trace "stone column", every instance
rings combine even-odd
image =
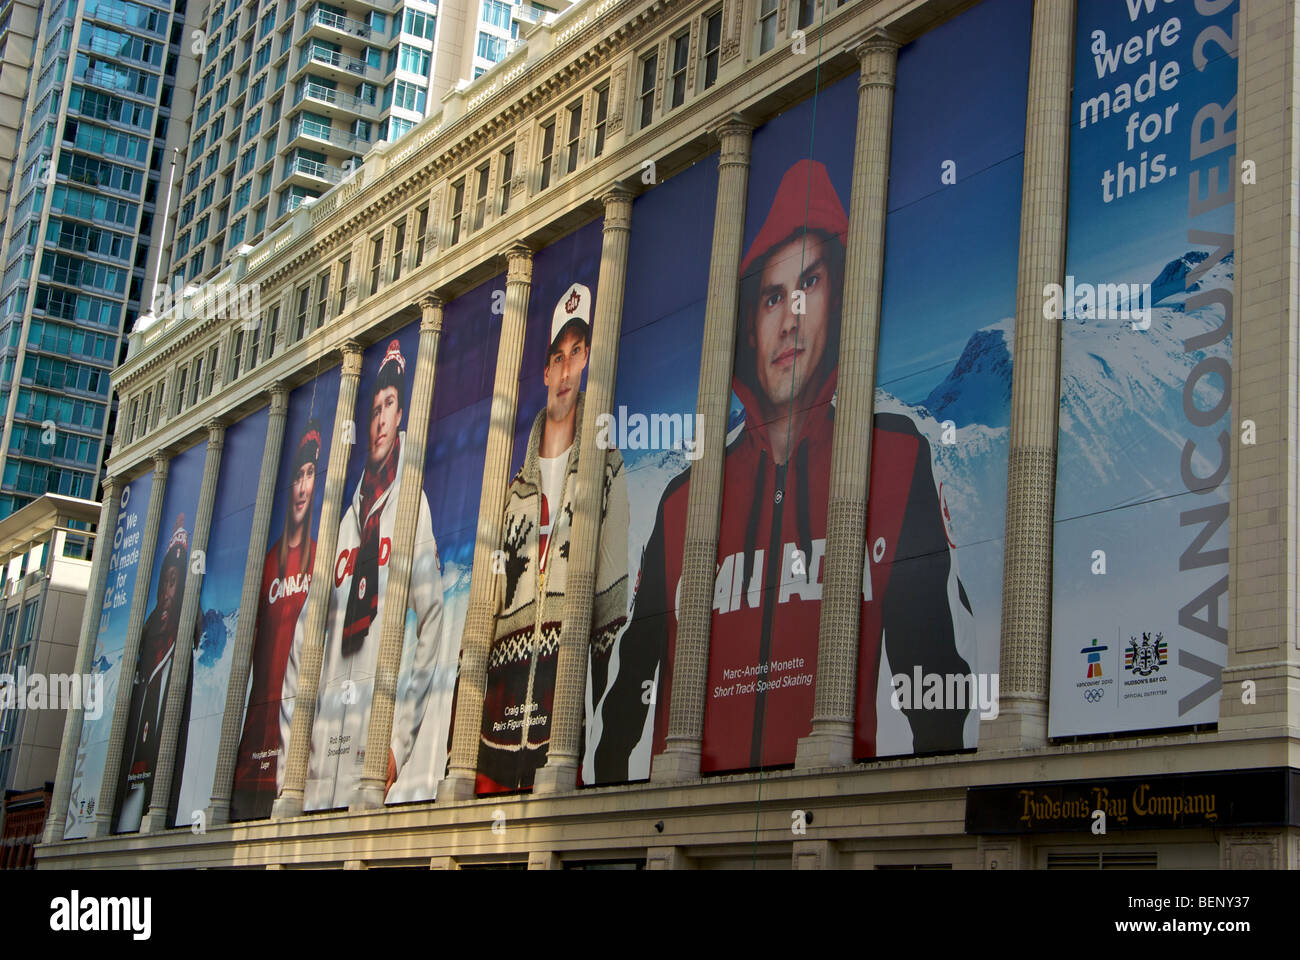
[[[847,765],[852,762],[855,695],[858,667],[866,515],[879,331],[890,154],[891,122],[899,43],[892,37],[878,33],[868,37],[856,50],[860,63],[859,102],[844,285],[837,405],[833,442],[818,643],[815,699],[811,734],[799,741],[795,767],[802,769]]]
[[[509,477],[525,329],[531,285],[532,250],[518,244],[508,249],[506,295],[496,370],[466,623],[463,635],[459,678],[448,774],[438,787],[438,799],[463,800],[474,796],[486,677],[487,657],[493,636],[499,581],[493,568],[493,553],[500,548],[502,522]]]
[[[288,388],[282,381],[271,384],[267,430],[250,534],[249,558],[243,582],[239,608],[243,613],[237,620],[230,672],[210,804],[206,812],[209,826],[229,822],[233,778],[242,730],[251,661],[256,632],[263,568],[258,559],[265,556],[270,532],[269,527],[288,406]]]
[[[84,677],[90,675],[103,609],[103,599],[110,572],[109,566],[119,514],[123,481],[116,476],[106,475],[102,482],[101,512],[96,531],[94,554],[80,632],[75,671],[77,675]],[[47,819],[43,843],[54,843],[63,839],[72,776],[84,721],[82,708],[69,706],[63,731],[50,813]]]
[[[997,719],[983,723],[980,747],[1023,749],[1046,744],[1048,679],[1051,627],[1053,514],[1059,399],[1060,323],[1043,319],[1043,291],[1048,283],[1063,283],[1066,236],[1068,149],[1074,3],[1070,0],[1039,0],[1034,6],[1023,185],[1011,410],[1000,659],[1000,711]]]
[[[225,423],[218,418],[207,422],[207,447],[191,543],[190,568],[183,592],[166,698],[162,731],[150,795],[150,804],[141,821],[140,833],[167,829],[166,817],[173,785],[173,771],[192,664],[194,633],[200,605],[198,600],[204,576],[194,570],[196,556],[203,557],[204,568],[225,436]],[[183,822],[191,818],[184,811],[178,811],[178,818]]]
[[[122,760],[134,674],[139,654],[140,641],[162,514],[170,463],[170,457],[161,450],[154,453],[154,469],[150,501],[140,543],[140,556],[128,620],[125,646],[119,668],[116,702],[94,820],[89,826],[87,838],[105,837],[111,833],[111,821]]]
[[[1231,448],[1228,573],[1226,614],[1228,647],[1219,710],[1219,731],[1279,730],[1300,728],[1300,606],[1296,603],[1300,574],[1300,512],[1296,465],[1300,452],[1300,381],[1295,372],[1300,340],[1295,291],[1300,280],[1296,234],[1300,152],[1294,126],[1300,91],[1293,66],[1285,82],[1282,64],[1294,64],[1300,29],[1294,5],[1242,3],[1237,18],[1236,147],[1193,161],[1206,208],[1227,188],[1224,173],[1235,177],[1235,271],[1232,295],[1224,306],[1232,336],[1232,422],[1226,425]],[[1279,839],[1277,868],[1295,868],[1300,851],[1292,830],[1292,840]],[[1218,462],[1214,439],[1200,440],[1199,449],[1212,463]],[[1242,183],[1243,164],[1249,160],[1256,169],[1252,183]],[[1205,589],[1225,571],[1218,567],[1203,572]],[[1254,425],[1254,443],[1243,443],[1246,420]],[[1189,306],[1213,300],[1213,295],[1197,294]],[[1183,530],[1182,545],[1191,544],[1193,527]],[[1224,866],[1239,863],[1235,849]],[[1241,836],[1224,837],[1235,847]]]
[[[737,323],[738,273],[742,253],[752,125],[738,114],[721,123],[715,134],[721,142],[718,183],[697,406],[697,443],[703,444],[701,455],[691,466],[677,636],[671,690],[666,750],[652,760],[651,781],[664,782],[693,779],[699,776],[725,447]]]
[[[330,451],[311,583],[307,601],[299,661],[298,683],[286,757],[286,770],[283,790],[273,805],[273,819],[280,819],[302,815],[311,736],[323,657],[323,647],[329,596],[333,586],[333,564],[337,542],[347,464],[352,441],[356,433],[353,420],[364,348],[357,341],[348,339],[342,347],[343,358],[332,444]]]
[[[367,752],[359,787],[351,809],[364,810],[382,807],[386,793],[387,768],[412,569],[423,480],[435,380],[436,363],[443,316],[443,301],[431,293],[420,299],[422,315],[418,350],[409,397],[396,517],[405,518],[395,526],[390,554],[367,738]]]
[[[572,535],[567,575],[547,764],[535,774],[534,794],[575,790],[581,762],[580,745],[584,716],[590,632],[597,564],[605,470],[605,451],[596,447],[597,418],[611,412],[617,371],[626,267],[630,238],[632,194],[617,183],[602,197],[605,209],[602,252],[598,280],[591,353],[579,443],[579,459],[573,503]]]

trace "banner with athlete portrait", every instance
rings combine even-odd
[[[245,711],[236,761],[231,800],[231,820],[269,818],[274,801],[283,787],[284,765],[297,687],[297,672],[289,670],[293,644],[303,616],[311,579],[330,448],[333,437],[340,371],[336,368],[323,372],[290,393],[269,528],[267,555],[260,559],[262,573]]]
[[[112,821],[114,833],[137,832],[144,814],[149,809],[165,717],[168,691],[175,665],[175,647],[180,627],[181,605],[187,579],[193,569],[192,543],[197,505],[208,444],[204,440],[171,458],[163,498],[162,518],[155,550],[145,618],[140,637],[138,658],[134,668],[119,778]]]
[[[604,678],[612,645],[627,616],[627,486],[623,461],[616,448],[579,451],[587,372],[592,340],[602,334],[595,327],[603,223],[599,219],[544,248],[534,256],[513,446],[513,475],[507,491],[500,546],[493,559],[498,605],[493,641],[489,650],[476,791],[487,794],[529,789],[548,756],[579,456],[603,457],[604,477],[591,624],[589,670]]]
[[[134,595],[142,548],[141,539],[153,484],[153,472],[147,472],[122,486],[117,524],[112,531],[100,531],[96,550],[110,550],[105,588],[101,597],[87,596],[87,603],[97,603],[100,611],[91,670],[102,679],[101,702],[97,710],[87,709],[83,714],[82,728],[73,768],[64,833],[66,839],[87,838],[98,805],[117,695],[117,687],[122,678],[122,664],[131,599]]]

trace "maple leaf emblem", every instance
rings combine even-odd
[[[575,288],[571,293],[565,304],[565,311],[571,314],[576,311],[581,301],[580,293]]]

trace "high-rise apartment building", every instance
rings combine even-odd
[[[5,415],[0,454],[0,518],[47,492],[83,497],[94,497],[113,411],[107,375],[118,362],[123,334],[148,288],[146,271],[153,266],[162,223],[154,214],[165,189],[163,168],[169,146],[182,144],[171,115],[188,116],[191,64],[182,47],[186,0],[170,4],[146,0],[60,0],[40,6],[35,56],[24,74],[28,90],[18,127],[22,131],[10,181],[0,286],[0,406]],[[16,59],[27,48],[16,33],[8,38]],[[18,3],[7,7],[11,19],[23,12]]]
[[[226,1],[211,4],[188,40],[200,58],[188,144],[174,194],[175,229],[169,276],[174,290],[216,275],[243,244],[256,244],[307,200],[317,198],[356,168],[376,142],[396,140],[438,107],[442,96],[458,84],[474,79],[514,49],[514,39],[554,10],[568,8],[564,0],[552,6],[496,0],[377,0],[342,0],[301,5],[292,0]]]
[[[29,83],[37,26],[38,4],[33,0],[8,0],[0,5],[0,215],[2,215],[21,134],[19,126],[23,117],[25,101]]]

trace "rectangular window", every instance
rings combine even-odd
[[[485,23],[503,30],[509,29],[511,20],[511,4],[497,0],[484,0],[482,5],[481,20]]]
[[[173,396],[172,411],[172,416],[177,415],[185,408],[185,391],[188,373],[188,369],[185,365],[179,368],[178,375],[177,386]]]
[[[597,158],[603,154],[605,143],[607,127],[607,119],[609,95],[609,85],[605,84],[595,91],[595,116],[594,139],[592,157]]]
[[[490,165],[485,163],[476,172],[476,194],[473,224],[473,231],[481,230],[485,221],[488,197]]]
[[[772,49],[775,44],[778,18],[778,0],[760,0],[759,17],[759,53],[764,53]]]
[[[805,29],[811,26],[813,22],[814,10],[814,0],[798,0],[796,24],[801,29]]]
[[[127,443],[131,442],[134,436],[135,427],[138,415],[139,405],[139,398],[133,398],[129,406],[129,411],[127,420],[124,431],[123,441]]]
[[[266,360],[270,360],[274,353],[276,339],[278,334],[280,307],[277,305],[272,307],[263,326],[263,353]]]
[[[565,160],[565,173],[572,173],[577,167],[581,134],[582,110],[582,104],[580,100],[579,102],[568,107],[568,127],[567,146]]]
[[[261,341],[261,321],[259,317],[255,326],[249,331],[247,337],[247,350],[248,354],[247,365],[247,369],[251,370],[255,369],[259,361],[259,356]]]
[[[479,32],[476,51],[478,57],[497,63],[505,57],[507,41],[502,38],[493,36],[484,32]]]
[[[305,285],[298,290],[297,306],[295,324],[295,342],[301,340],[307,332],[307,320],[310,303],[310,285]]]
[[[236,329],[233,334],[231,354],[228,367],[227,383],[236,380],[242,371],[241,364],[243,351],[244,333],[242,329]]]
[[[650,124],[653,112],[654,92],[657,74],[657,53],[652,53],[641,60],[641,79],[638,97],[640,121],[639,127],[644,128]]]
[[[704,21],[703,78],[703,89],[709,89],[716,83],[720,57],[720,43],[722,19],[722,10],[718,9],[706,16]]]
[[[689,32],[684,32],[671,40],[672,71],[669,79],[670,89],[670,110],[683,104],[686,90],[686,75],[689,52]]]
[[[453,185],[453,192],[450,245],[454,245],[460,239],[461,225],[464,201],[465,181],[463,177]]]
[[[205,397],[211,394],[214,384],[219,355],[219,348],[216,344],[209,348],[207,358],[206,373],[204,378],[203,387],[203,396]]]
[[[377,291],[379,286],[384,242],[382,233],[372,236],[372,243],[371,272],[369,295],[374,295]]]
[[[394,242],[391,257],[392,282],[396,282],[401,275],[406,236],[406,225],[404,219],[396,224],[394,235]]]
[[[337,294],[337,304],[336,315],[342,314],[345,310],[347,305],[347,299],[348,285],[350,277],[350,257],[346,257],[342,259],[340,267],[340,282]]]
[[[428,228],[428,217],[429,209],[427,205],[420,207],[417,211],[416,234],[416,245],[415,262],[417,266],[423,262],[425,251],[426,235]]]
[[[146,435],[151,427],[150,416],[152,409],[152,403],[153,393],[152,388],[145,391],[142,403],[141,436]]]
[[[191,382],[189,404],[191,406],[197,403],[201,398],[202,377],[204,370],[204,357],[201,353],[195,360]]]
[[[551,180],[551,171],[555,140],[555,119],[552,118],[542,126],[542,147],[540,155],[540,171],[539,190],[544,190],[549,187]]]
[[[330,271],[327,269],[319,274],[317,280],[317,300],[314,329],[320,329],[323,325],[327,316],[329,296],[329,289]]]
[[[513,172],[514,147],[512,146],[501,153],[501,185],[500,214],[504,215],[508,210],[510,206]]]

